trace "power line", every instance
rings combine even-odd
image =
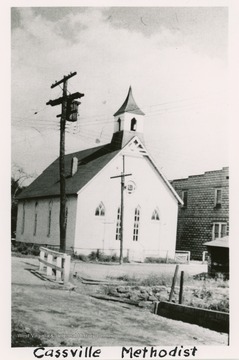
[[[172,101],[158,103],[156,104],[147,104],[142,107],[144,108],[161,107],[165,105],[172,104],[182,103],[187,101],[191,101],[195,99],[201,99],[200,101],[195,104],[191,104],[190,106],[200,106],[201,102],[207,103],[211,101],[211,100],[204,97],[194,97],[190,98],[186,98]],[[83,124],[85,119],[88,124],[89,122],[88,118],[89,119],[93,119],[92,123],[97,121],[94,119],[106,118],[104,117],[109,117],[108,113],[104,113],[99,114],[85,116],[82,116],[82,122]],[[163,107],[162,109],[158,109],[151,111],[147,112],[147,116],[148,115],[152,114],[156,112],[161,112],[166,110],[168,111],[172,109],[179,109],[187,107],[187,105],[183,106],[177,105],[176,106],[170,107]],[[37,113],[44,111],[47,108],[45,107],[38,111],[36,110]],[[20,118],[24,119],[24,117],[23,117],[16,116],[12,118]],[[30,116],[31,118],[31,115],[27,117],[27,120]],[[213,104],[210,105],[213,106]]]

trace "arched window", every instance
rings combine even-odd
[[[98,206],[95,211],[95,216],[105,216],[105,208],[103,203],[101,202]]]
[[[135,118],[134,117],[131,121],[130,131],[131,130],[132,131],[136,131],[136,126],[137,122]]]
[[[118,119],[117,122],[118,120],[118,124],[119,126],[118,131],[121,131],[121,119],[119,117]]]
[[[53,203],[52,200],[51,200],[48,205],[48,228],[47,237],[50,237],[51,233],[51,228],[52,212],[52,207]]]
[[[134,221],[133,237],[133,241],[138,241],[139,231],[140,214],[140,206],[137,206],[137,208],[135,208]]]
[[[25,233],[24,232],[25,226],[25,201],[23,202],[23,206],[22,221],[21,234]]]
[[[35,203],[35,207],[34,222],[34,229],[33,234],[35,237],[37,230],[37,217],[38,213],[37,215],[38,207],[38,202]]]
[[[151,218],[151,220],[158,221],[160,220],[159,213],[158,209],[156,208],[153,212]]]
[[[117,212],[116,230],[116,240],[121,240],[121,207],[118,207]]]

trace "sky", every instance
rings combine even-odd
[[[72,93],[78,91],[85,94],[80,101],[78,122],[67,126],[66,138],[66,153],[72,152],[106,143],[111,140],[113,128],[113,115],[123,103],[130,85],[137,104],[145,114],[145,126],[144,135],[146,147],[160,169],[169,180],[219,169],[229,164],[228,145],[228,9],[223,7],[157,7],[27,7],[11,8],[11,69],[12,165],[22,167],[26,173],[37,175],[59,156],[59,120],[56,116],[61,110],[59,106],[53,107],[45,105],[49,100],[58,98],[63,92],[59,86],[51,90],[52,83],[75,70],[78,74],[68,81],[68,90]]]

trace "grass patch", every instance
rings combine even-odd
[[[117,277],[108,276],[107,278],[114,280],[123,281],[127,283],[127,285],[136,286],[134,285],[141,286],[149,286],[147,287],[159,285],[160,286],[165,286],[170,284],[171,282],[171,278],[172,277],[167,274],[158,275],[153,273],[148,275],[148,276],[144,278],[139,278],[141,277],[134,275],[136,274],[131,275],[127,274],[121,275]]]
[[[185,274],[184,281],[183,304],[190,306],[225,312],[229,312],[229,281],[218,279],[209,278],[202,280],[196,279],[192,276]],[[117,277],[108,276],[110,279],[124,282],[125,287],[130,287],[129,293],[132,293],[142,287],[146,289],[151,288],[153,294],[158,292],[158,287],[162,286],[161,299],[159,300],[168,300],[168,294],[171,288],[172,280],[172,275],[164,273],[158,275],[153,273],[148,275],[147,277],[141,278],[135,275],[124,274]],[[179,278],[178,276],[173,297],[173,302],[178,303],[179,293]],[[105,289],[105,293],[109,295],[115,295],[116,286],[110,286]]]

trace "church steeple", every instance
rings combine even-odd
[[[139,108],[134,99],[131,86],[130,87],[126,99],[122,105],[114,115],[114,132],[112,142],[117,142],[122,147],[132,138],[137,135],[143,142],[143,135],[144,115],[143,111]]]
[[[124,102],[117,112],[113,115],[116,116],[122,114],[126,112],[135,114],[140,115],[145,115],[140,109],[136,103],[133,96],[132,91],[131,85],[129,88],[128,94]]]

